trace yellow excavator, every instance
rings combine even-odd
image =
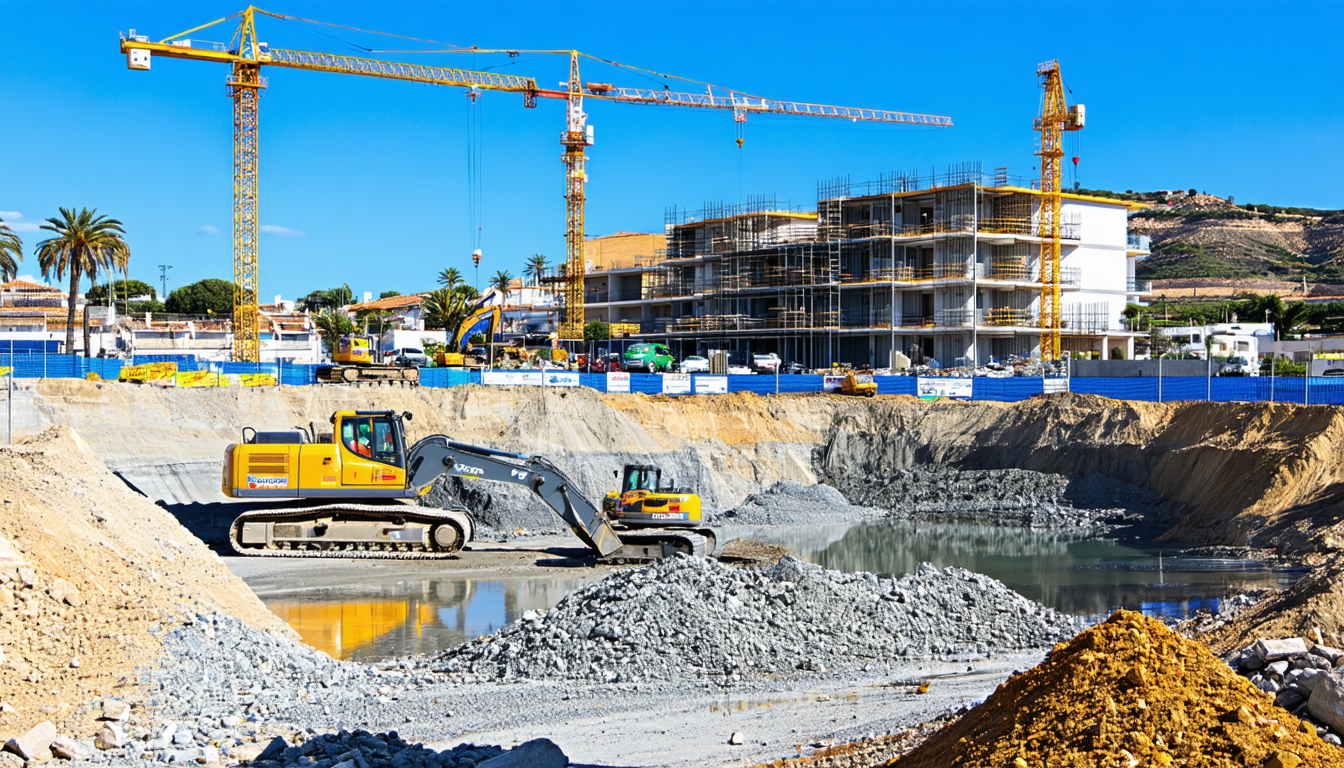
[[[376,383],[397,382],[419,383],[419,370],[414,367],[403,367],[377,364],[373,352],[374,345],[372,336],[351,334],[341,336],[332,355],[333,366],[319,367],[316,372],[317,380],[324,383],[343,383],[372,382]]]
[[[498,305],[488,305],[479,308],[473,312],[459,324],[450,342],[451,351],[440,352],[436,356],[437,364],[444,367],[483,366],[487,363],[486,357],[474,351],[470,342],[471,333],[484,321],[489,321],[484,334],[489,345],[502,326],[502,311]]]
[[[699,496],[688,489],[680,489],[662,482],[662,469],[654,465],[627,464],[622,472],[615,473],[621,480],[621,490],[608,492],[604,500],[604,511],[610,518],[630,527],[654,526],[699,528],[702,521],[701,501]]]
[[[601,562],[646,562],[677,554],[712,555],[718,539],[713,530],[699,526],[699,498],[694,496],[695,520],[603,514],[564,473],[543,457],[504,452],[456,442],[443,435],[428,436],[407,447],[404,424],[412,414],[389,411],[339,411],[331,417],[332,433],[319,435],[314,428],[264,432],[245,428],[242,443],[230,444],[225,453],[222,488],[226,496],[247,502],[230,527],[231,548],[243,555],[303,557],[438,558],[454,555],[473,539],[474,524],[467,510],[423,507],[416,502],[441,475],[525,486],[551,507]]]

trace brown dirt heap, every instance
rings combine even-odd
[[[92,718],[79,707],[109,697],[136,701],[137,668],[149,668],[161,655],[155,627],[169,628],[187,613],[227,612],[258,628],[289,632],[226,567],[167,512],[133,491],[112,474],[78,435],[69,428],[55,428],[20,445],[0,449],[0,699],[15,711],[0,715],[0,742],[46,719],[81,738],[93,732]]]
[[[1291,588],[1274,594],[1240,614],[1228,624],[1198,638],[1216,653],[1225,654],[1238,650],[1262,638],[1297,637],[1314,640],[1314,630],[1319,630],[1323,644],[1334,647],[1344,646],[1344,556],[1335,555],[1324,564],[1316,568]]]
[[[1056,647],[1048,659],[1030,671],[1011,677],[984,703],[909,754],[891,763],[901,768],[1075,768],[1157,766],[1173,765],[1194,768],[1228,768],[1246,766],[1296,765],[1289,753],[1311,768],[1344,765],[1344,750],[1322,742],[1313,728],[1273,704],[1274,700],[1240,677],[1200,644],[1180,637],[1157,621],[1132,612],[1119,611],[1105,622]]]

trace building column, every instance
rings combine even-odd
[[[1100,360],[1110,360],[1109,336],[1101,336],[1101,349]]]

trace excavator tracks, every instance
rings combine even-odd
[[[715,545],[715,538],[711,529],[618,529],[617,535],[622,544],[621,548],[606,556],[597,558],[600,563],[624,564],[645,563],[657,561],[680,554],[703,557],[712,556]]]
[[[419,369],[413,367],[373,366],[351,366],[322,367],[317,369],[316,378],[320,383],[347,384],[407,384],[418,387],[420,375]]]
[[[235,519],[230,527],[229,542],[235,552],[245,556],[379,559],[441,559],[457,554],[474,536],[474,523],[466,510],[445,510],[398,504],[359,504],[339,503],[286,510],[266,509],[244,512]]]

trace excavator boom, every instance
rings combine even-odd
[[[640,561],[658,559],[680,552],[695,555],[711,555],[717,538],[710,529],[679,530],[616,531],[604,515],[560,469],[543,457],[511,453],[455,442],[442,435],[434,435],[418,441],[408,452],[407,485],[418,492],[442,475],[507,483],[523,486],[533,491],[565,521],[575,535],[602,559],[621,561]]]

